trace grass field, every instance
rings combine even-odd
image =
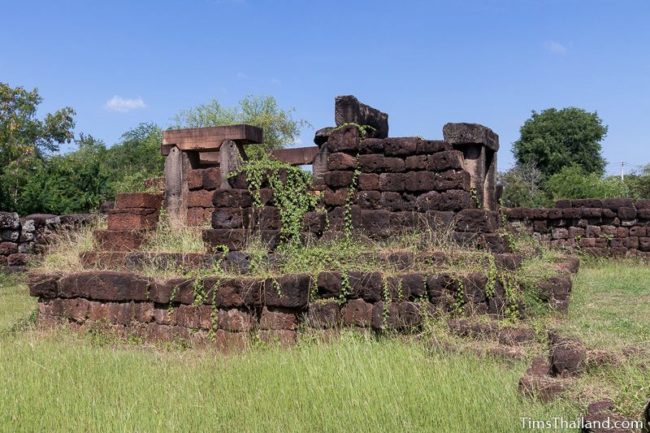
[[[350,332],[333,343],[305,342],[290,350],[256,347],[241,354],[222,354],[211,350],[144,346],[85,336],[67,330],[41,331],[27,325],[35,305],[21,281],[0,276],[0,432],[27,432],[147,432],[170,431],[212,432],[226,431],[249,432],[522,432],[521,418],[546,419],[561,416],[573,419],[580,414],[580,407],[566,398],[549,405],[519,396],[516,383],[527,366],[526,360],[512,363],[466,355],[435,351],[429,339],[376,339]],[[650,299],[650,270],[630,263],[593,263],[583,268],[577,279],[569,320],[550,323],[582,338],[591,346],[621,349],[649,343],[650,315],[643,314]],[[580,382],[578,399],[598,395],[592,388],[597,386],[615,394],[617,404],[630,413],[650,395],[647,371],[633,365],[622,370],[602,369],[588,373]]]

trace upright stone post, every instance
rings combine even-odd
[[[164,201],[166,210],[171,222],[175,224],[184,224],[186,221],[186,208],[185,199],[187,194],[183,191],[186,189],[185,170],[183,170],[183,152],[174,146],[170,149],[166,157],[164,167],[165,189]]]
[[[243,162],[244,152],[233,140],[228,140],[223,142],[220,148],[219,155],[221,179],[220,189],[230,189],[231,187],[229,181],[228,181],[230,173],[237,171],[241,166]]]
[[[496,158],[499,147],[499,140],[498,135],[488,128],[480,124],[460,123],[448,123],[443,128],[444,140],[451,144],[454,148],[463,152],[465,170],[471,174],[471,185],[472,193],[476,195],[480,208],[492,211],[497,209],[496,188]]]

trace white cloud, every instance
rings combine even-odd
[[[105,108],[110,111],[121,112],[127,112],[136,109],[146,108],[146,105],[141,97],[131,99],[129,98],[125,98],[115,95],[105,103]]]
[[[568,48],[564,45],[556,41],[548,41],[544,43],[544,48],[549,52],[553,54],[559,55],[563,55],[567,54],[568,50]]]

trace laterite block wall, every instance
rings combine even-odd
[[[177,337],[204,339],[210,337],[218,344],[225,346],[242,346],[255,336],[265,341],[296,342],[299,327],[304,326],[316,329],[333,329],[348,327],[401,331],[417,329],[427,315],[442,311],[459,311],[502,315],[509,302],[504,288],[499,279],[490,283],[487,275],[479,272],[458,275],[437,272],[432,264],[432,271],[386,274],[379,272],[321,272],[316,275],[292,274],[263,279],[251,277],[226,278],[222,277],[154,279],[130,272],[88,271],[65,275],[47,274],[32,274],[29,279],[30,294],[38,298],[40,325],[52,325],[63,321],[80,326],[102,323],[124,332],[137,333],[149,339],[169,340]],[[540,290],[546,301],[559,309],[566,309],[572,281],[566,271],[540,284]],[[510,256],[495,258],[498,266],[517,266]],[[563,269],[575,271],[576,262]]]
[[[58,233],[63,231],[77,228],[94,220],[95,216],[90,214],[77,214],[60,216],[48,214],[35,214],[20,218],[17,213],[9,212],[0,212],[0,270],[15,271],[24,271],[31,256],[43,253],[46,249],[48,244],[56,238]]]
[[[614,199],[582,199],[578,200],[559,200],[554,208],[541,208],[537,209],[521,208],[514,208],[505,210],[509,223],[513,226],[522,228],[534,234],[544,241],[555,247],[577,250],[597,256],[632,256],[650,258],[650,200]]]
[[[463,153],[447,142],[440,140],[425,140],[417,137],[397,138],[362,138],[356,126],[350,125],[335,129],[321,145],[327,148],[327,170],[323,173],[324,189],[319,192],[325,213],[308,213],[303,221],[304,231],[320,236],[325,230],[343,231],[345,227],[345,214],[348,207],[353,228],[372,238],[384,239],[407,230],[444,229],[452,231],[455,239],[461,241],[479,241],[497,250],[504,250],[501,240],[495,233],[497,226],[497,213],[481,208],[476,193],[472,188],[470,173],[466,170]],[[213,229],[204,231],[204,239],[208,246],[226,245],[231,250],[241,249],[251,232],[258,230],[271,245],[276,243],[281,228],[280,213],[275,206],[272,190],[263,188],[260,192],[262,209],[253,207],[254,202],[245,180],[238,176],[231,180],[232,189],[216,189],[212,198],[214,209],[211,222]]]

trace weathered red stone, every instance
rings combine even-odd
[[[350,296],[357,298],[361,298],[369,302],[376,302],[381,300],[383,295],[383,275],[379,272],[364,272],[354,271],[348,273]]]
[[[215,192],[201,189],[203,190],[189,191],[187,194],[187,206],[191,208],[191,207],[195,207],[208,208],[212,207],[213,195]]]
[[[260,318],[260,329],[269,330],[296,330],[298,326],[298,320],[296,314],[292,310],[276,309],[270,309],[267,307],[263,307]]]
[[[119,193],[116,196],[115,205],[115,209],[143,208],[154,209],[160,209],[163,198],[161,194],[141,193]]]
[[[225,310],[221,309],[218,312],[218,325],[219,329],[234,332],[247,332],[251,330],[255,324],[255,320],[251,313],[242,310],[234,309],[229,309]]]
[[[354,175],[353,171],[327,171],[324,176],[324,180],[326,185],[332,188],[344,188],[349,186],[352,182]]]
[[[212,227],[216,229],[242,229],[248,227],[250,220],[250,212],[248,209],[236,208],[215,208],[212,214],[211,223],[212,221]]]
[[[139,230],[129,230],[95,230],[93,235],[99,249],[105,251],[130,251],[139,249],[146,239],[146,232]]]
[[[265,281],[264,288],[264,302],[266,306],[293,308],[303,308],[307,306],[308,302],[310,288],[313,283],[309,274],[290,274],[275,278],[270,278]]]
[[[330,300],[328,301],[321,301],[310,304],[308,312],[308,325],[314,328],[325,329],[334,328],[338,326],[340,319],[340,308],[338,302],[334,300]]]
[[[112,231],[119,230],[145,230],[155,228],[158,222],[159,213],[149,209],[136,208],[132,209],[115,209],[108,211],[107,222],[108,229]]]
[[[369,327],[371,324],[373,305],[361,299],[351,299],[341,308],[341,316],[344,325],[348,326]]]
[[[350,170],[355,168],[357,164],[357,159],[353,156],[346,153],[338,152],[329,155],[327,164],[328,170]]]
[[[363,173],[380,173],[391,172],[396,173],[403,172],[405,165],[403,159],[394,157],[386,157],[382,155],[374,154],[368,155],[360,155],[358,158],[359,167]]]
[[[359,173],[358,186],[360,190],[379,190],[379,175],[372,173]]]
[[[262,304],[262,294],[264,286],[264,280],[247,277],[234,278],[212,277],[208,277],[203,280],[203,285],[205,293],[205,302],[210,304],[215,303],[220,308],[228,308],[258,305]]]
[[[246,189],[217,189],[214,193],[212,202],[215,207],[250,207],[252,204],[252,198],[250,192]]]
[[[42,298],[54,298],[58,295],[57,287],[58,281],[62,275],[58,274],[55,274],[29,273],[27,282],[31,296]]]
[[[330,189],[326,189],[324,192],[324,197],[323,199],[325,204],[329,206],[345,206],[349,191],[347,187],[334,190]]]
[[[80,273],[70,274],[63,277],[59,280],[58,287],[58,295],[65,298],[80,297],[87,297],[92,300],[109,301],[146,301],[148,298],[148,291],[151,284],[150,280],[132,273],[108,271],[90,271]]]
[[[341,272],[331,272],[327,271],[319,273],[317,280],[317,288],[319,296],[324,297],[332,297],[334,298],[339,296],[341,292]]]
[[[327,142],[327,147],[330,152],[353,152],[358,149],[360,140],[359,129],[354,125],[345,125],[335,129],[331,132]]]
[[[19,252],[18,251],[18,246],[16,243],[12,242],[0,242],[0,255],[4,255],[5,256]]]
[[[8,266],[12,266],[16,267],[25,266],[29,263],[30,255],[25,253],[14,253],[7,256],[7,262]]]

